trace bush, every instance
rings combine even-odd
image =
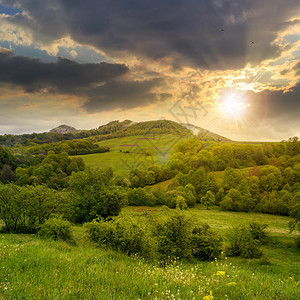
[[[188,206],[184,197],[182,196],[177,196],[176,199],[176,209],[184,210],[188,208]]]
[[[256,221],[253,221],[249,223],[249,230],[251,235],[253,239],[258,241],[262,244],[264,244],[265,243],[267,239],[267,235],[265,231],[268,225],[266,224],[260,223]]]
[[[220,256],[222,239],[206,224],[202,224],[194,227],[194,220],[185,216],[179,209],[166,218],[160,219],[151,225],[142,223],[123,215],[116,217],[109,221],[100,218],[86,224],[87,232],[90,239],[103,247],[108,248],[131,255],[132,254],[138,254],[147,258],[159,258],[164,262],[174,259],[190,259],[195,258],[199,260],[206,260],[213,259]]]
[[[94,220],[86,225],[88,235],[92,241],[96,242],[98,245],[102,246],[131,255],[132,254],[139,254],[144,257],[149,257],[153,256],[155,252],[154,247],[155,247],[155,243],[153,239],[149,230],[148,230],[136,221],[126,216],[122,215],[117,217],[116,217],[109,221],[100,218],[95,220]]]
[[[191,240],[192,246],[192,253],[193,257],[199,260],[211,260],[219,257],[221,253],[222,247],[222,239],[216,232],[212,230],[208,224],[202,224],[195,227],[192,232],[192,236]]]
[[[169,216],[167,220],[162,220],[156,224],[156,237],[158,241],[158,250],[159,254],[163,260],[167,260],[169,258],[175,259],[177,258],[181,259],[184,258],[188,259],[192,258],[191,239],[192,226],[192,222],[191,218],[187,218],[184,214],[177,210],[175,213]]]
[[[50,189],[44,186],[32,186],[20,187],[13,184],[0,185],[0,218],[4,221],[5,225],[4,230],[8,232],[21,233],[34,233],[38,231],[40,227],[49,217],[60,204],[61,193]]]
[[[152,192],[155,198],[156,205],[165,205],[166,201],[166,192],[161,188],[159,187],[154,189],[153,188]]]
[[[135,189],[131,189],[128,194],[128,201],[129,205],[144,206],[154,206],[156,203],[156,199],[154,195],[150,192],[148,192],[143,188],[133,188]]]
[[[68,221],[63,220],[59,218],[50,218],[43,224],[38,232],[39,236],[53,240],[61,240],[66,241],[71,243],[75,243],[72,231],[71,230],[71,226],[72,224]]]
[[[244,258],[258,258],[262,256],[262,252],[259,248],[260,246],[260,242],[252,237],[249,227],[243,226],[245,225],[240,225],[240,226],[232,228],[232,229],[228,237],[229,245],[226,250],[226,254],[229,256],[240,256]]]

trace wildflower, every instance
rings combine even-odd
[[[212,291],[210,291],[210,295],[205,296],[204,295],[203,300],[213,300],[214,298],[212,295]]]
[[[289,279],[293,284],[294,282],[294,278],[293,277],[289,277]]]
[[[230,286],[237,285],[237,283],[235,282],[230,282],[226,285]]]
[[[216,275],[219,276],[225,276],[225,271],[217,271]]]

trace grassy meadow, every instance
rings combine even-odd
[[[111,150],[105,153],[89,154],[80,156],[84,161],[87,166],[94,167],[112,167],[115,173],[119,175],[126,175],[133,169],[137,168],[141,169],[145,169],[154,164],[162,164],[167,162],[170,156],[172,150],[176,143],[190,138],[190,136],[180,136],[172,134],[162,134],[156,135],[150,134],[152,135],[130,136],[106,140],[96,143],[100,146],[108,146]]]
[[[84,234],[84,227],[74,225],[73,229],[77,244],[76,246],[70,245],[65,242],[43,240],[33,235],[1,234],[0,239],[0,299],[213,299],[207,297],[211,292],[214,299],[299,299],[299,280],[300,276],[299,267],[300,260],[299,251],[293,247],[293,236],[289,234],[288,227],[289,217],[250,213],[226,212],[216,209],[207,210],[199,204],[195,209],[186,210],[185,214],[206,222],[225,236],[230,227],[253,219],[262,221],[268,224],[267,231],[270,237],[267,245],[263,246],[264,256],[259,259],[226,258],[223,254],[221,260],[210,262],[186,261],[176,262],[161,268],[158,262],[145,260],[137,257],[129,257],[123,254],[99,248],[88,241]],[[122,212],[136,218],[143,222],[149,222],[153,218],[163,217],[166,213],[164,207],[125,207]]]

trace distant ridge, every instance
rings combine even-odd
[[[152,121],[134,122],[130,120],[119,121],[119,119],[108,123],[97,128],[88,130],[78,130],[71,126],[64,124],[52,129],[48,132],[17,135],[0,135],[0,145],[12,147],[17,144],[27,146],[33,143],[38,144],[59,142],[64,140],[68,140],[88,138],[93,138],[94,141],[98,141],[129,136],[148,135],[172,134],[174,135],[190,137],[195,136],[204,141],[217,141],[225,142],[232,140],[197,126],[190,124],[183,124],[169,120],[158,120]]]
[[[49,131],[49,132],[62,133],[62,134],[75,132],[79,131],[77,129],[71,126],[67,125],[61,125],[59,126],[54,128]]]

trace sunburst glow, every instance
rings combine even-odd
[[[220,104],[219,108],[221,113],[228,117],[232,117],[237,118],[242,116],[245,110],[249,105],[250,104],[245,103],[245,99],[242,98],[242,96],[238,95],[231,94],[231,95],[226,96]]]

